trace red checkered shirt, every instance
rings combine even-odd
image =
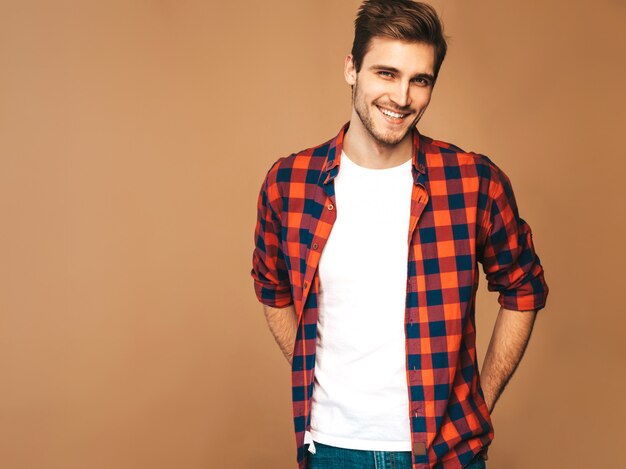
[[[405,320],[406,372],[414,469],[460,469],[492,442],[494,432],[480,383],[476,350],[475,313],[475,296],[479,280],[478,262],[486,275],[488,290],[499,292],[498,301],[504,308],[521,311],[539,310],[544,307],[548,291],[539,257],[534,251],[531,228],[519,215],[511,184],[507,176],[487,156],[462,150],[454,145],[429,138],[413,129],[412,175],[413,181],[408,247]],[[304,445],[304,433],[310,429],[311,399],[313,393],[319,287],[318,264],[340,207],[336,206],[333,180],[338,173],[344,136],[349,126],[349,121],[334,138],[322,144],[278,159],[268,171],[259,194],[252,274],[256,294],[260,302],[277,309],[293,304],[299,320],[293,354],[292,372],[292,400],[299,469],[306,468],[308,445]]]

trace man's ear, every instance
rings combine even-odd
[[[356,70],[354,64],[352,53],[345,57],[344,66],[344,77],[347,83],[352,86],[356,83]]]

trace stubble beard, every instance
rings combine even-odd
[[[354,86],[352,99],[354,108],[362,123],[365,128],[372,137],[374,139],[381,144],[388,147],[396,145],[404,139],[417,123],[423,112],[416,116],[412,122],[401,135],[390,132],[385,133],[379,132],[375,129],[375,124],[370,112],[367,108],[367,104],[363,98],[359,95],[358,79]]]

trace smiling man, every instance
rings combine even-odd
[[[335,137],[320,145],[278,159],[268,171],[259,194],[252,273],[256,293],[275,339],[291,364],[293,412],[299,468],[413,468],[483,468],[494,434],[490,416],[497,400],[520,361],[532,330],[536,312],[545,306],[548,289],[529,225],[520,217],[509,178],[487,157],[423,135],[415,127],[427,108],[447,48],[440,21],[432,6],[408,0],[371,0],[363,3],[357,15],[353,48],[345,60],[344,77],[352,89],[352,116]],[[475,297],[481,264],[490,291],[497,291],[500,309],[481,371],[476,358]]]

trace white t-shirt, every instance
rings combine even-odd
[[[408,237],[413,180],[410,160],[396,167],[384,169],[371,169],[358,166],[342,151],[339,174],[334,179],[337,216],[319,262],[320,291],[318,297],[319,316],[317,333],[315,375],[310,434],[304,439],[345,448],[382,451],[411,451],[411,439],[405,349],[405,308],[407,280]]]

